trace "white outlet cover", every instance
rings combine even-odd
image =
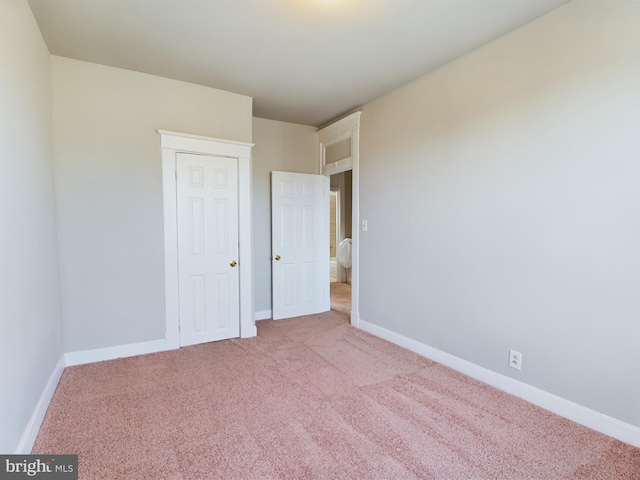
[[[518,352],[514,350],[510,350],[509,353],[509,366],[514,369],[521,370],[522,364],[522,353]]]

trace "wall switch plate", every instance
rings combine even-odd
[[[514,369],[521,370],[522,362],[522,355],[521,353],[514,350],[510,350],[509,353],[509,366]]]
[[[368,224],[367,220],[362,220],[361,225],[361,230],[364,232],[366,232],[368,228]]]

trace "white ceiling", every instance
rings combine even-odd
[[[222,89],[254,97],[254,116],[318,126],[510,31],[569,1],[565,0],[28,0],[51,54],[138,71]]]

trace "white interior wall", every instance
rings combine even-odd
[[[640,31],[639,2],[584,2],[573,2],[363,107],[361,125],[360,216],[368,221],[368,231],[360,235],[360,311],[361,319],[633,425],[640,426],[640,247]],[[512,348],[523,353],[522,372],[507,367],[508,351]]]
[[[162,129],[241,141],[252,141],[252,98],[206,87],[76,60],[53,56],[54,140],[56,195],[58,222],[65,351],[72,352],[163,339],[165,333],[162,187],[160,137],[155,129]]]
[[[54,375],[62,355],[62,332],[59,293],[57,248],[55,225],[51,113],[52,109],[50,56],[26,0],[5,0],[0,3],[0,453],[15,453],[24,441],[24,434],[31,422],[35,421],[34,428],[36,432],[40,422],[32,417],[50,379]]]
[[[270,314],[272,301],[271,296],[271,188],[271,171],[285,171],[299,173],[318,173],[317,144],[315,127],[301,125],[258,118],[253,118],[253,138],[254,146],[252,160],[253,226],[254,270],[254,295],[255,309],[259,319]]]

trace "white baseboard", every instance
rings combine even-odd
[[[19,442],[15,454],[23,455],[30,454],[47,410],[50,402],[54,394],[65,367],[65,361],[63,356],[61,356],[54,368],[34,410]]]
[[[359,328],[370,333],[469,376],[566,418],[617,439],[640,448],[640,428],[626,423],[527,384],[495,372],[437,349],[384,328],[367,322],[359,318],[358,322]]]
[[[265,310],[261,311],[256,311],[255,314],[255,319],[256,321],[270,319],[272,318],[272,310]]]
[[[359,313],[355,310],[351,310],[350,319],[351,317],[351,325],[357,328],[360,328],[360,320]]]
[[[257,336],[257,328],[254,323],[254,325],[252,326],[244,329],[241,333],[240,339],[241,338],[249,338]]]
[[[165,345],[165,339],[156,340],[124,345],[103,348],[97,349],[71,352],[64,354],[66,366],[71,366],[109,360],[119,358],[135,356],[145,354],[154,353],[166,350]]]

